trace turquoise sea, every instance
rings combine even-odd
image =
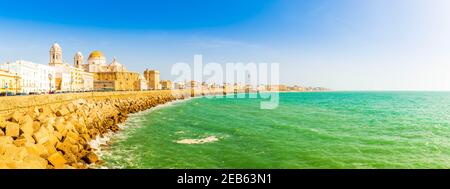
[[[450,168],[450,93],[446,92],[307,92],[303,93],[280,93],[280,102],[278,108],[270,110],[259,109],[262,99],[242,98],[196,98],[174,103],[132,115],[124,125],[124,130],[110,138],[110,145],[102,147],[103,166],[110,168]],[[189,141],[201,142],[197,144],[189,144]]]

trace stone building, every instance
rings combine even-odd
[[[0,68],[9,72],[14,73],[21,77],[20,84],[20,89],[18,93],[28,94],[35,93],[47,93],[51,91],[55,91],[56,87],[55,82],[55,68],[50,66],[44,65],[22,60],[18,60],[14,62],[9,62],[2,64],[0,64]]]
[[[169,80],[163,80],[159,83],[161,83],[161,88],[164,90],[169,90],[173,89],[173,86],[171,81]]]
[[[140,83],[140,76],[138,73],[134,72],[96,72],[98,73],[94,73],[94,90],[101,91],[137,91],[141,90]]]
[[[12,73],[6,70],[0,70],[0,94],[3,95],[7,94],[8,93],[16,94],[20,92],[21,90],[20,81],[21,83],[21,77],[16,73]]]
[[[71,75],[74,80],[72,82],[77,88],[81,88],[85,91],[89,91],[93,90],[100,91],[130,91],[141,90],[140,84],[140,78],[138,73],[134,72],[129,72],[123,65],[119,63],[115,57],[113,58],[112,62],[108,65],[105,55],[100,51],[97,50],[90,53],[86,64],[84,61],[84,57],[81,52],[77,52],[74,57],[74,66],[72,70]],[[55,50],[54,52],[59,52]]]
[[[160,80],[160,72],[157,70],[150,70],[146,69],[144,72],[144,76],[148,83],[148,89],[151,90],[159,90],[161,89]]]

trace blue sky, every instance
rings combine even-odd
[[[63,47],[65,60],[70,63],[76,51],[80,51],[86,56],[93,50],[102,50],[110,61],[114,56],[131,70],[140,72],[146,68],[160,69],[162,79],[174,79],[170,75],[171,66],[178,62],[192,62],[194,54],[202,54],[205,62],[225,63],[230,62],[280,62],[280,81],[284,83],[326,87],[342,90],[450,90],[450,2],[445,0],[214,0],[190,0],[140,1],[136,0],[118,1],[96,0],[60,1],[52,0],[28,1],[0,0],[0,62],[22,59],[44,64],[48,63],[48,49],[55,40]]]

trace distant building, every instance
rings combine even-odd
[[[138,73],[134,72],[97,72],[99,73],[94,73],[94,90],[101,91],[137,91],[141,90],[140,83],[141,85],[140,76]]]
[[[285,85],[268,85],[267,88],[268,91],[287,91],[288,89],[289,88]]]
[[[291,91],[304,91],[305,89],[304,88],[300,86],[295,85],[293,86],[288,87],[288,90]]]
[[[235,83],[233,87],[234,87],[234,90],[242,90],[243,88],[242,84],[240,83]]]
[[[140,90],[143,91],[148,90],[148,83],[146,79],[141,75],[139,76],[140,84]]]
[[[161,84],[161,88],[164,90],[169,90],[173,89],[172,82],[169,80],[164,80],[160,82]]]
[[[223,83],[222,87],[223,91],[228,92],[229,91],[233,91],[233,89],[234,87],[228,83]]]
[[[174,84],[174,88],[177,89],[185,89],[185,83],[183,82],[177,82]]]
[[[214,83],[211,85],[211,89],[217,89],[221,87],[217,84]]]
[[[258,85],[256,89],[258,90],[256,91],[266,91],[267,89],[268,88],[264,85]]]
[[[187,88],[192,89],[198,89],[199,87],[198,82],[193,80],[191,81],[189,81],[186,86]]]
[[[15,94],[19,93],[21,89],[20,84],[21,77],[16,73],[12,73],[6,70],[0,70],[0,94],[3,95],[9,93]]]
[[[51,91],[55,91],[56,87],[55,82],[56,75],[55,68],[50,66],[44,65],[22,60],[19,60],[15,62],[0,64],[0,68],[9,72],[18,74],[21,78],[20,83],[20,88],[19,93],[29,94],[32,93],[47,93]]]
[[[244,90],[247,92],[253,91],[253,86],[249,84],[248,84],[244,86]]]
[[[148,89],[151,90],[157,90],[161,89],[160,80],[160,72],[157,70],[150,70],[146,69],[144,72],[144,76],[148,83]]]
[[[211,88],[211,85],[210,84],[206,82],[202,82],[202,88],[203,90],[207,90]]]
[[[86,72],[82,71],[84,72],[79,73],[81,74],[82,84],[81,92],[82,91],[93,91],[94,89],[94,74]]]

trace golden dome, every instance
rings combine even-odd
[[[89,55],[89,59],[94,58],[105,58],[105,57],[101,51],[94,51]]]

